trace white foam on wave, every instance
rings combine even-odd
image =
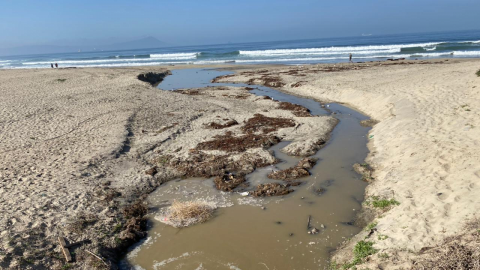
[[[420,53],[412,54],[411,57],[432,57],[451,56],[472,57],[479,57],[480,55],[480,51],[450,51],[448,52],[428,53]]]
[[[480,55],[480,51],[454,51],[453,54],[455,56],[468,56],[479,57]]]
[[[269,50],[247,51],[240,51],[240,55],[256,56],[260,56],[291,55],[306,54],[319,53],[332,53],[336,52],[349,53],[355,53],[360,51],[364,52],[369,51],[383,51],[384,53],[393,52],[400,52],[401,48],[424,47],[429,47],[437,45],[443,42],[434,42],[430,43],[403,44],[387,45],[381,45],[359,46],[332,47],[316,48],[294,49],[281,49]]]
[[[475,44],[480,43],[480,40],[476,40],[478,41],[462,41],[457,43],[474,43]]]
[[[262,59],[242,60],[238,60],[235,62],[240,63],[244,63],[267,62],[294,62],[309,61],[309,62],[313,61],[317,61],[336,60],[349,59],[349,56],[343,56],[339,57],[319,57],[297,58],[293,58],[271,59]],[[379,55],[363,56],[353,57],[353,59],[363,59],[386,58],[406,58],[412,56],[409,54],[398,54],[394,55]]]
[[[0,63],[7,63],[11,62],[11,60],[0,60]]]
[[[252,50],[253,53],[244,53],[244,55],[262,57],[272,57],[285,56],[318,55],[347,55],[350,53],[355,53],[356,55],[360,54],[363,55],[370,54],[393,53],[399,53],[401,48],[393,48],[395,49],[377,50],[372,50],[348,51],[317,51],[313,50],[297,51],[293,52],[290,50],[284,50],[272,52],[261,51],[259,54]]]
[[[197,52],[194,52],[190,53],[177,53],[159,54],[150,54],[150,58],[159,59],[175,59],[184,60],[191,59],[195,59],[199,53]]]
[[[29,62],[24,62],[23,65],[49,65],[53,62],[60,64],[64,64],[71,65],[76,64],[80,65],[96,63],[105,63],[128,62],[145,62],[154,61],[169,60],[173,61],[178,60],[186,60],[195,59],[197,53],[177,53],[175,54],[150,54],[150,58],[117,58],[120,56],[115,56],[115,58],[109,59],[102,59],[80,60],[63,60],[57,61],[53,60],[49,61]]]
[[[160,61],[163,59],[151,58],[125,58],[123,59],[109,59],[87,60],[70,60],[52,61],[30,62],[26,62],[22,64],[25,65],[50,65],[50,63],[54,62],[60,64],[72,65],[76,64],[80,65],[98,63],[114,63],[129,62],[133,63],[134,62],[139,62]],[[165,59],[166,60],[187,60],[180,57],[176,58],[175,58]]]
[[[65,65],[61,66],[62,68],[69,67],[78,67],[82,68],[91,67],[119,67],[140,66],[157,66],[175,64],[193,64],[190,62],[141,62],[139,63],[119,63],[97,64],[91,64],[78,66],[70,65]],[[45,68],[50,68],[50,64],[41,64],[37,65],[23,66],[11,67],[14,69],[24,69]]]

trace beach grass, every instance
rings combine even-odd
[[[477,76],[480,77],[480,68],[476,73]]]
[[[371,223],[366,226],[366,230],[369,231],[376,227],[377,226],[377,222],[373,222]]]
[[[394,199],[393,198],[389,200],[387,199],[380,199],[379,197],[373,196],[370,201],[367,201],[367,204],[371,204],[372,206],[376,208],[380,208],[384,209],[391,206],[400,205],[400,204],[401,203]]]
[[[211,218],[216,207],[210,203],[199,200],[195,200],[193,201],[174,201],[168,210],[167,217],[168,222],[166,223],[178,228],[181,227],[186,227],[198,223],[203,223]]]
[[[362,240],[362,241],[357,242],[353,250],[354,258],[350,263],[346,263],[342,265],[342,269],[351,269],[351,268],[355,269],[355,266],[362,263],[364,258],[365,258],[378,252],[378,250],[373,247],[374,243],[375,242]],[[330,268],[333,269],[338,269],[339,265],[334,262],[334,263],[331,264]]]

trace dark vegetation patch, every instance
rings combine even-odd
[[[230,127],[236,125],[238,125],[238,122],[236,120],[232,119],[222,123],[212,122],[208,124],[206,124],[206,127],[210,129],[221,129]]]
[[[187,95],[202,95],[199,90],[193,89],[183,89],[181,90],[175,90],[174,92]]]
[[[296,88],[301,86],[305,84],[307,82],[305,81],[301,81],[291,84],[292,89],[293,88]]]
[[[115,239],[115,243],[113,247],[110,245],[101,245],[100,250],[100,254],[104,257],[112,260],[117,261],[120,257],[127,249],[130,246],[146,236],[147,223],[147,219],[145,216],[148,212],[148,208],[143,201],[145,196],[142,196],[140,199],[129,205],[123,208],[121,217],[118,224],[115,226],[110,234],[113,234]]]
[[[229,90],[229,88],[224,86],[208,86],[206,87],[205,88],[205,89],[214,90]]]
[[[320,196],[324,194],[327,190],[323,187],[314,187],[313,189],[313,193],[318,196]]]
[[[255,114],[252,118],[248,119],[244,126],[242,128],[243,132],[250,133],[261,132],[265,134],[275,131],[281,128],[294,127],[296,123],[292,119],[268,117],[261,114]]]
[[[261,184],[257,186],[256,190],[253,191],[252,194],[255,197],[262,197],[277,196],[286,195],[294,191],[294,190],[289,187],[300,184],[301,183],[290,183],[286,184],[274,183],[268,183],[266,184]]]
[[[442,243],[435,247],[424,247],[420,250],[421,258],[414,261],[412,269],[416,270],[427,269],[476,269],[476,270],[480,269],[480,219],[476,218],[474,220],[467,223],[465,230],[463,233],[448,237]]]
[[[292,112],[295,116],[302,117],[311,117],[312,115],[309,109],[306,108],[300,105],[291,103],[289,102],[279,102],[279,109],[292,111]]]
[[[259,78],[253,78],[247,81],[247,84],[252,85],[256,84],[255,81],[258,80],[262,82],[260,83],[268,87],[283,87],[285,84],[280,77],[271,77],[267,75],[266,75]]]
[[[214,137],[214,140],[208,141],[203,142],[198,144],[196,148],[198,150],[219,150],[229,152],[243,152],[250,148],[259,148],[257,147],[267,148],[276,144],[281,141],[278,137],[271,135],[257,135],[252,133],[235,137],[232,134],[232,132],[226,132],[225,135],[219,135]]]
[[[173,159],[169,165],[177,170],[185,177],[202,177],[206,178],[224,175],[228,172],[234,172],[238,175],[245,175],[252,172],[257,168],[267,166],[272,164],[272,162],[257,156],[246,155],[246,154],[237,159],[233,160],[226,155],[212,155],[206,154],[201,151],[195,151],[187,160]]]
[[[222,80],[222,79],[231,78],[229,77],[233,77],[236,75],[232,74],[227,75],[219,76],[215,78],[210,82],[215,83],[216,83]]]
[[[287,181],[296,179],[308,176],[310,175],[308,169],[310,169],[315,165],[316,161],[315,159],[309,158],[304,158],[294,167],[283,170],[277,171],[270,173],[267,177],[271,179],[283,180]]]
[[[365,163],[361,164],[357,163],[353,165],[353,169],[359,174],[362,175],[362,180],[367,182],[371,182],[374,180],[373,176],[374,170],[369,164]]]
[[[361,126],[368,127],[372,127],[378,123],[378,121],[373,119],[366,119],[368,120],[363,120],[360,122]]]
[[[106,202],[110,202],[114,200],[114,199],[119,197],[123,195],[122,194],[116,190],[109,187],[104,187],[104,201]]]
[[[431,252],[432,258],[427,260],[420,263],[416,263],[413,269],[465,269],[463,270],[472,269],[480,269],[480,252],[478,252],[478,247],[477,249],[464,245],[457,243],[452,243],[454,244],[447,245],[441,248],[435,250]]]
[[[158,171],[157,172],[157,167],[155,166],[145,171],[145,174],[152,176],[154,176]]]
[[[172,74],[171,71],[165,71],[163,72],[151,72],[143,73],[138,75],[137,78],[138,79],[145,82],[149,83],[153,86],[157,86],[165,77]]]
[[[162,127],[160,130],[156,131],[157,134],[159,134],[174,127],[178,125],[178,123],[174,123],[171,125]],[[173,115],[175,114],[170,114]]]
[[[239,95],[236,95],[232,96],[233,98],[238,99],[246,99],[250,96],[248,95],[243,94]]]
[[[97,216],[93,214],[79,214],[75,219],[75,220],[68,225],[69,230],[75,233],[80,234],[88,227],[95,224],[98,220]]]
[[[477,76],[480,77],[480,68],[476,73]]]
[[[233,191],[234,189],[246,181],[245,176],[243,175],[237,175],[230,173],[226,173],[221,176],[217,176],[214,180],[214,183],[217,189],[222,191],[229,192]]]
[[[222,95],[222,96],[230,98],[238,99],[242,99],[243,100],[247,99],[250,95],[246,94],[233,95],[229,95],[226,94]]]

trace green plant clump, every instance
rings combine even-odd
[[[361,240],[363,241],[360,241],[355,245],[354,250],[355,260],[359,259],[360,261],[367,256],[375,254],[377,251],[377,250],[373,248],[373,246],[374,242]]]
[[[480,77],[480,68],[476,73],[477,76]]]
[[[398,205],[401,203],[393,199],[388,200],[386,199],[381,199],[377,197],[372,197],[372,201],[368,202],[370,203],[374,206],[372,207],[381,208],[386,208],[393,205]]]
[[[354,258],[352,262],[344,264],[342,267],[344,269],[349,269],[361,263],[362,263],[363,259],[378,252],[373,246],[374,242],[361,240],[357,243],[354,248],[353,252],[354,254]],[[338,264],[334,262],[334,263],[330,265],[331,269],[338,269]]]
[[[366,228],[367,231],[369,231],[376,227],[378,223],[376,222],[371,222],[373,223],[368,224]]]

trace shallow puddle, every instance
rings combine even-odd
[[[326,146],[313,156],[319,159],[317,165],[311,170],[312,176],[300,179],[305,183],[286,196],[257,199],[218,191],[214,188],[212,179],[193,179],[172,181],[163,185],[148,197],[149,203],[157,209],[168,206],[174,199],[181,200],[200,198],[215,201],[221,206],[215,213],[215,217],[208,222],[181,229],[177,229],[164,224],[155,219],[156,213],[151,214],[152,226],[147,239],[133,247],[123,264],[122,268],[152,269],[327,269],[329,255],[342,241],[358,232],[360,228],[349,225],[360,207],[366,185],[352,169],[353,163],[362,163],[368,154],[367,144],[367,135],[369,128],[363,127],[358,122],[368,118],[353,110],[337,104],[327,104],[329,111],[324,110],[320,103],[313,100],[291,96],[263,86],[249,86],[256,88],[252,93],[259,95],[267,95],[277,100],[287,101],[305,106],[316,115],[325,115],[335,111],[334,116],[340,120]],[[232,73],[223,71],[192,69],[188,70],[176,70],[158,86],[165,90],[205,87],[211,85],[233,85],[209,83],[214,77]],[[298,163],[299,158],[287,156],[279,150],[289,142],[282,142],[272,147],[276,156],[284,162],[274,165],[281,170]],[[271,166],[259,169],[246,177],[253,187],[261,183],[274,182],[265,175],[275,167]],[[307,220],[311,215],[311,226],[319,229],[320,233],[313,235],[307,233]],[[236,84],[232,86],[248,86],[242,84]]]

